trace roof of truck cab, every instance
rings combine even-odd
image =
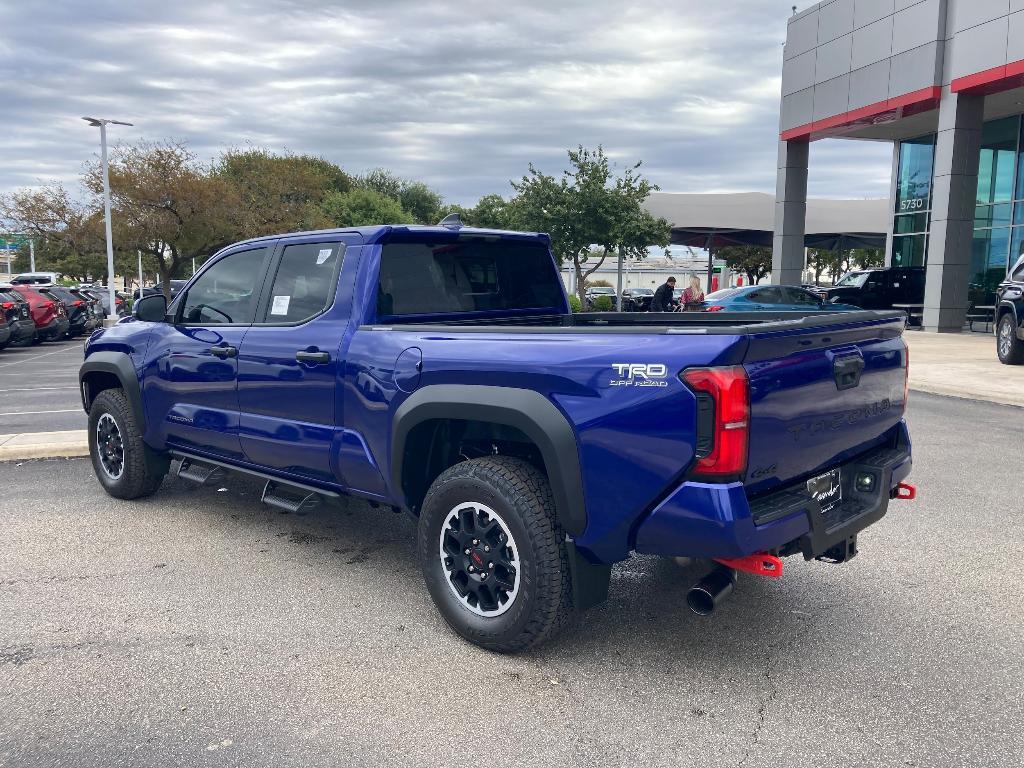
[[[468,234],[484,236],[494,236],[515,239],[536,239],[548,242],[550,237],[545,233],[525,232],[471,227],[467,226],[458,227],[419,225],[374,225],[369,226],[338,228],[283,233],[268,235],[237,242],[228,247],[233,248],[238,245],[256,243],[288,238],[301,238],[313,236],[325,236],[356,233],[360,235],[366,244],[379,243],[390,234],[408,233],[439,234]]]

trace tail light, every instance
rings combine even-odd
[[[14,308],[14,302],[5,302],[1,305],[4,310],[8,310],[8,311]]]
[[[82,306],[85,303],[81,300],[77,300],[73,302],[73,306],[78,307]]]
[[[55,307],[55,302],[51,301],[44,301],[42,305],[43,309],[50,309]]]
[[[725,307],[721,305],[712,305],[705,308],[705,312],[716,312],[721,311],[725,309]]]
[[[724,367],[687,369],[680,374],[681,378],[697,396],[697,433],[695,475],[717,478],[742,475],[746,470],[749,430],[749,381],[743,366]]]

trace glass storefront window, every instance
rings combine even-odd
[[[893,240],[892,266],[896,267],[915,266],[923,266],[925,262],[927,234],[915,234],[913,235],[894,235]]]
[[[928,212],[923,213],[899,215],[895,217],[894,226],[894,233],[898,234],[921,233],[927,233],[928,227]]]
[[[968,299],[971,306],[984,305],[993,305],[995,298],[995,289],[1006,273],[1011,234],[1009,226],[1000,228],[976,230],[972,241],[970,274],[968,290]]]
[[[977,206],[975,212],[975,228],[1010,226],[1012,204],[1008,202],[999,204],[991,205]]]
[[[983,205],[1010,201],[1013,197],[1019,121],[1018,116],[985,122],[982,134],[982,144],[979,159],[979,166],[977,196],[977,205]]]
[[[900,151],[895,209],[897,214],[922,212],[930,209],[930,202],[935,136],[930,135],[900,142]]]

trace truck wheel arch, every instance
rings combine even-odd
[[[392,492],[399,496],[406,508],[415,508],[422,499],[406,498],[404,466],[407,440],[415,426],[431,420],[477,421],[515,428],[527,436],[539,450],[552,490],[559,523],[568,534],[577,535],[585,529],[586,519],[581,471],[576,436],[567,419],[549,399],[535,391],[517,388],[477,385],[430,385],[419,389],[398,406],[392,422],[390,458],[390,481]]]
[[[90,354],[79,370],[80,392],[84,409],[88,413],[95,397],[104,389],[119,388],[123,390],[135,417],[140,430],[145,431],[145,415],[143,407],[139,379],[131,359],[125,352],[101,351]]]

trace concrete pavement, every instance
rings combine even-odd
[[[903,334],[911,350],[910,367],[910,386],[912,390],[1024,407],[1024,366],[1010,366],[1001,364],[997,358],[995,338],[992,334],[977,333],[943,334],[909,331]]]
[[[1024,762],[1023,635],[1024,530],[1014,517],[1024,486],[1013,460],[1024,448],[1016,409],[922,394],[910,399],[918,500],[894,503],[887,517],[860,536],[861,555],[842,567],[788,558],[781,580],[742,578],[732,598],[710,619],[695,618],[685,606],[685,592],[699,572],[658,558],[638,556],[614,568],[610,601],[584,615],[549,646],[521,656],[498,656],[470,646],[449,632],[427,597],[414,556],[414,525],[409,518],[353,501],[296,518],[258,504],[258,486],[238,477],[205,489],[172,479],[151,499],[122,503],[104,495],[86,459],[0,463],[0,529],[0,765],[20,768],[342,766],[698,766],[702,768],[950,766],[1017,768]],[[965,423],[1002,451],[1003,459],[978,456],[977,443],[949,425]]]

